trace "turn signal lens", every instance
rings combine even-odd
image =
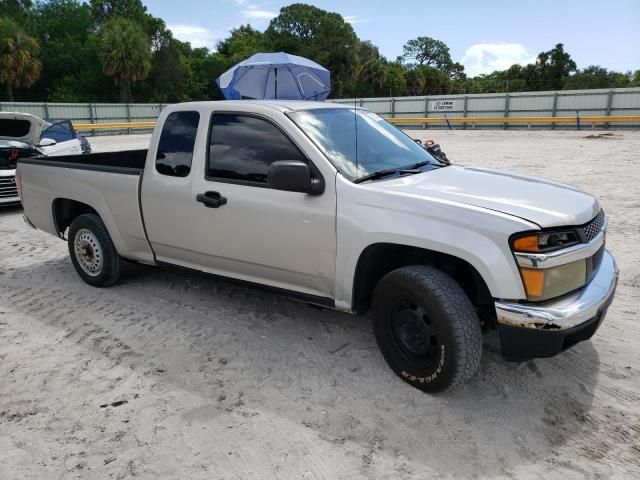
[[[515,240],[513,244],[514,251],[521,252],[539,252],[538,241],[538,235],[529,235],[531,236],[522,237]]]
[[[520,270],[527,297],[528,298],[542,297],[545,280],[545,271],[540,269],[533,269],[521,268]]]
[[[547,252],[557,250],[578,244],[580,240],[576,232],[572,231],[561,231],[559,232],[543,232],[536,234],[529,235],[517,238],[512,243],[514,251],[519,252],[534,253]]]

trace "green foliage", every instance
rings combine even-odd
[[[298,3],[283,7],[264,32],[246,24],[237,27],[211,51],[175,39],[163,20],[150,14],[141,0],[0,0],[0,38],[4,67],[0,64],[0,83],[4,83],[6,92],[0,94],[0,99],[15,95],[21,99],[46,101],[103,102],[132,100],[144,102],[172,102],[223,98],[214,80],[230,67],[256,53],[282,51],[312,59],[330,70],[332,77],[332,98],[464,93],[504,92],[640,86],[640,71],[622,73],[595,66],[579,69],[561,43],[538,55],[535,65],[514,65],[506,70],[468,78],[462,65],[453,61],[448,46],[440,40],[425,36],[408,40],[403,47],[403,55],[394,61],[384,58],[373,43],[359,39],[350,24],[340,15],[309,5]],[[6,54],[9,43],[23,54]]]
[[[114,17],[103,26],[100,36],[98,54],[104,74],[113,77],[115,84],[120,87],[120,98],[124,103],[128,100],[131,86],[136,83],[146,78],[151,68],[151,50],[148,38],[138,26],[130,20],[122,17]]]
[[[345,21],[340,14],[325,11],[313,6],[302,4],[293,4],[281,9],[279,15],[271,20],[270,24],[265,33],[266,39],[271,47],[271,51],[283,51],[308,58],[324,66],[330,70],[332,77],[332,95],[338,98],[354,92],[354,83],[357,70],[357,61],[358,39],[351,25]]]
[[[404,69],[397,63],[387,64],[386,71],[386,81],[380,96],[399,96],[406,95],[407,89],[407,81]]]
[[[566,89],[583,89],[606,88],[614,88],[635,86],[639,86],[637,80],[634,86],[634,75],[632,72],[623,73],[610,71],[605,68],[597,66],[590,66],[582,70],[578,70],[576,74],[569,77],[564,81],[563,87]],[[635,75],[637,79],[639,71]]]
[[[4,83],[6,90],[6,95],[9,101],[13,101],[13,86],[24,87],[30,87],[39,78],[42,67],[39,57],[40,49],[37,40],[24,32],[15,21],[8,17],[0,18],[0,83]]]
[[[33,2],[30,0],[0,0],[0,17],[9,17],[15,19],[20,18],[24,18],[29,12],[32,6]]]
[[[99,92],[103,76],[96,53],[93,29],[93,22],[89,5],[71,0],[54,0],[36,4],[31,16],[31,29],[36,36],[41,47],[42,75],[38,82],[34,85],[33,90],[46,92],[58,101],[62,98],[72,101],[81,101],[85,96]],[[73,28],[69,28],[69,19],[73,19]]]
[[[409,40],[403,47],[403,58],[406,60],[414,60],[418,65],[423,66],[433,67],[447,72],[453,63],[449,53],[449,49],[444,42],[426,36],[422,36],[415,39]]]
[[[216,51],[228,59],[231,66],[244,60],[256,53],[269,49],[270,45],[266,40],[264,34],[247,24],[231,30],[230,36],[225,40],[218,42]]]

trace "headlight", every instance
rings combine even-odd
[[[578,235],[575,231],[569,230],[570,231],[547,232],[543,232],[516,237],[512,242],[512,248],[515,252],[538,253],[544,253],[572,246],[580,243],[580,239]]]
[[[547,268],[532,268],[537,265],[534,261],[531,266],[518,265],[527,299],[531,301],[544,301],[568,293],[581,287],[586,283],[588,271],[586,258],[572,262]],[[511,241],[511,248],[514,253],[531,254],[535,258],[537,254],[545,254],[567,248],[582,243],[578,234],[575,230],[558,230],[558,231],[527,233],[514,236]]]
[[[587,262],[585,258],[571,263],[545,269],[540,269],[520,267],[520,272],[528,301],[541,301],[556,297],[580,288],[586,283],[587,271]]]

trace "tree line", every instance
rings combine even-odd
[[[214,80],[230,67],[257,52],[283,51],[312,59],[330,70],[332,77],[332,98],[465,93],[507,92],[640,86],[640,72],[615,72],[596,65],[579,69],[561,43],[539,54],[535,63],[526,66],[514,65],[508,69],[470,78],[465,73],[464,66],[452,60],[449,49],[444,42],[424,35],[407,41],[400,56],[393,60],[385,58],[373,43],[358,38],[352,27],[341,15],[304,4],[293,4],[282,8],[263,32],[245,24],[236,28],[212,50],[195,47],[174,37],[163,20],[150,14],[140,0],[52,0],[48,1],[0,0],[0,82],[5,87],[0,92],[0,100],[20,100],[62,102],[108,102],[113,101],[172,102],[223,98]]]

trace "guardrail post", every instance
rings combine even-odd
[[[509,101],[510,97],[509,93],[506,93],[505,95],[505,99],[504,116],[506,119],[509,115]],[[508,126],[508,123],[504,123],[504,129],[506,130]]]
[[[428,97],[425,97],[424,110],[424,117],[427,118],[428,116]],[[428,123],[426,122],[424,123],[423,124],[423,129],[425,129],[425,131],[428,127]]]
[[[50,119],[49,108],[48,103],[44,103],[45,119],[48,120]]]
[[[463,106],[463,117],[466,118],[468,113],[468,96],[465,95],[464,97]],[[463,124],[463,129],[467,130],[466,129],[467,127],[467,123],[465,121]]]
[[[557,90],[554,94],[552,108],[552,117],[556,117],[557,110],[558,94]],[[555,122],[551,122],[551,130],[555,130]]]
[[[429,118],[429,112],[428,105],[429,99],[428,95],[426,96],[425,97],[425,103],[426,107],[425,108],[425,118]],[[425,123],[425,129],[429,129],[429,122]],[[436,115],[437,117],[437,114]]]
[[[612,104],[613,96],[613,90],[609,90],[607,100],[606,112],[606,116],[610,116]],[[605,129],[609,129],[609,123],[607,122],[606,121],[604,125]]]
[[[391,118],[395,118],[395,98],[392,98],[391,101]]]
[[[131,108],[129,103],[126,104],[127,122],[130,123],[131,123]],[[132,133],[132,129],[128,127],[127,131],[128,135]]]
[[[96,123],[96,117],[95,119],[94,109],[95,107],[93,103],[90,103],[89,106],[90,121],[92,124]],[[97,130],[93,129],[91,131],[92,136],[95,136]]]

